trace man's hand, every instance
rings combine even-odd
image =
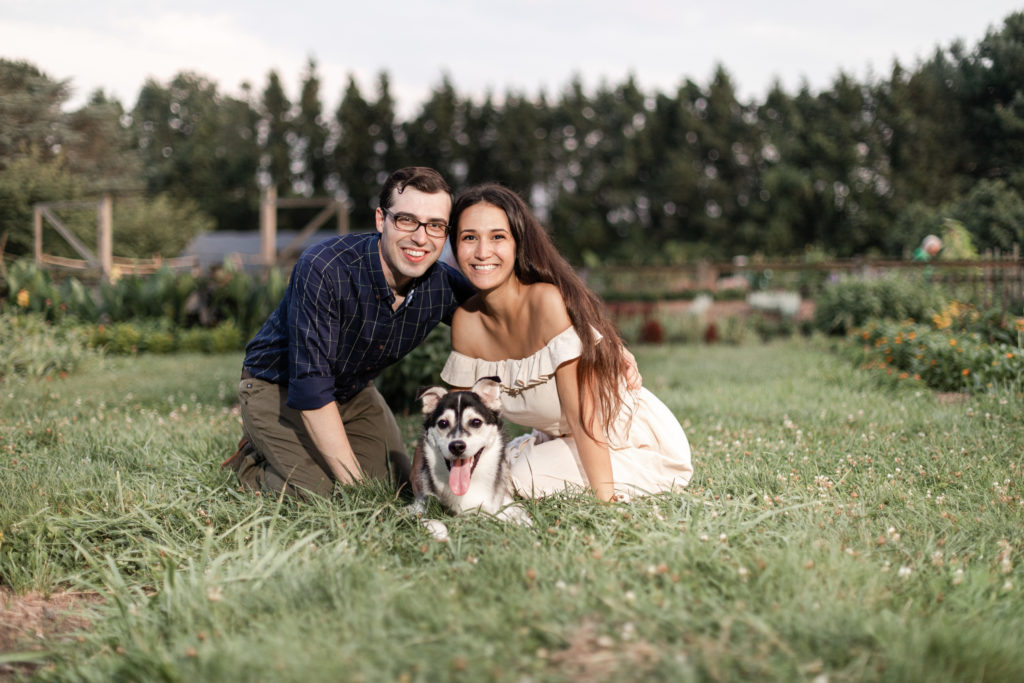
[[[360,467],[350,444],[336,403],[332,401],[319,409],[301,411],[304,426],[338,482],[346,484],[361,480],[363,476]]]

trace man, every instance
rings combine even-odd
[[[437,170],[412,166],[392,173],[383,186],[375,216],[377,234],[352,234],[330,239],[306,250],[296,265],[281,303],[247,346],[239,389],[243,434],[238,452],[223,464],[234,469],[243,486],[254,491],[282,492],[294,496],[330,494],[335,480],[347,484],[367,478],[391,478],[400,485],[408,481],[410,464],[396,419],[371,381],[382,370],[413,350],[439,322],[450,323],[455,308],[475,291],[458,271],[438,261],[445,243],[452,200],[451,189]]]
[[[921,244],[914,252],[913,257],[913,261],[929,261],[935,258],[942,248],[942,241],[937,235],[929,234],[923,240]]]

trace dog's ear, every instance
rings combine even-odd
[[[477,380],[473,387],[472,391],[481,397],[484,404],[490,409],[496,411],[500,410],[501,405],[500,396],[501,385],[499,377],[484,377]]]
[[[441,398],[445,396],[448,392],[445,388],[438,386],[433,386],[422,388],[416,398],[422,402],[422,411],[424,415],[433,412]]]

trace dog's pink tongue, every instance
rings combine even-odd
[[[454,495],[461,496],[465,494],[468,490],[470,485],[472,459],[468,457],[454,460],[451,467],[449,475],[449,487]]]

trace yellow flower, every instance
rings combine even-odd
[[[962,370],[962,375],[964,376],[968,376],[970,373],[970,369],[966,368]]]
[[[949,341],[950,346],[956,346],[957,344],[957,343],[956,339],[952,338]]]
[[[23,308],[27,308],[29,306],[30,298],[29,292],[25,289],[21,289],[17,295],[16,301],[17,305]]]

